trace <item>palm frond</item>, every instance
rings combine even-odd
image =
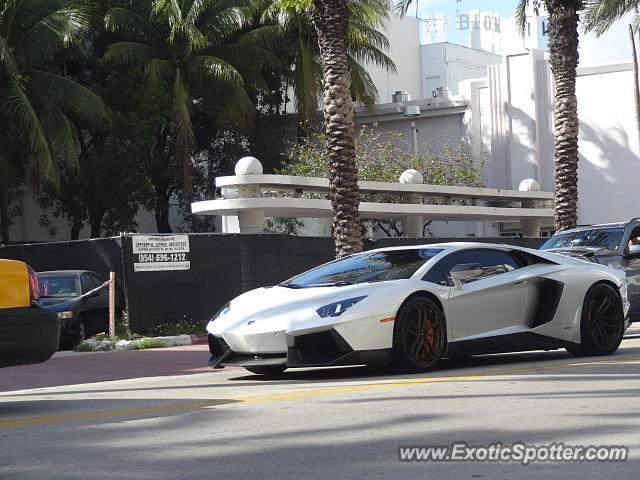
[[[308,129],[315,123],[315,118],[322,89],[322,70],[315,56],[306,43],[301,39],[298,44],[297,57],[294,67],[293,78],[293,88],[296,100],[296,107],[300,122]]]
[[[124,8],[113,8],[106,13],[104,21],[106,29],[112,32],[117,32],[122,35],[125,39],[140,43],[144,43],[156,46],[158,41],[159,33],[152,23],[135,11]]]
[[[33,68],[45,65],[54,58],[56,54],[71,44],[82,42],[92,27],[92,9],[81,3],[70,1],[65,7],[45,15],[28,28],[13,44],[14,57],[19,60],[21,68]]]
[[[108,116],[105,104],[100,97],[83,86],[65,77],[42,71],[29,71],[25,73],[29,76],[28,90],[29,94],[43,99],[57,106],[74,113],[80,119],[91,127],[100,128]]]
[[[191,146],[195,138],[191,121],[190,94],[187,84],[179,68],[176,71],[173,88],[173,108],[176,131],[176,157],[180,165],[185,188],[188,194],[192,194],[191,175],[192,168],[191,163]]]
[[[170,83],[174,74],[174,68],[169,60],[159,59],[154,59],[146,64],[145,71],[144,82],[153,85],[161,85]]]
[[[249,18],[245,9],[238,7],[231,7],[218,12],[204,24],[200,26],[200,30],[210,41],[213,44],[221,43],[231,38],[245,27],[250,24],[252,18]]]
[[[104,56],[105,60],[111,61],[126,66],[145,65],[155,59],[163,58],[163,53],[158,49],[152,46],[135,42],[119,42],[113,44],[108,47]]]
[[[592,0],[586,3],[584,13],[582,16],[583,23],[582,24],[585,32],[594,31],[597,36],[601,36],[614,23],[623,17],[628,13],[635,12],[638,7],[638,0]]]
[[[78,165],[78,159],[80,152],[80,148],[76,128],[66,115],[55,105],[49,103],[40,116],[43,128],[52,150],[55,156],[60,157],[70,168],[77,169]]]
[[[49,179],[55,185],[59,185],[59,179],[56,167],[53,161],[50,147],[38,115],[26,94],[15,82],[10,82],[8,89],[8,96],[7,101],[0,105],[0,110],[6,117],[11,119],[21,135],[27,139],[31,150],[35,156],[41,184],[42,177]]]
[[[374,106],[377,102],[379,97],[378,91],[374,83],[366,69],[360,64],[352,58],[350,58],[351,95],[357,100],[362,103],[365,108],[369,113],[373,113]]]
[[[213,82],[211,83],[220,82],[231,83],[239,85],[243,85],[243,79],[236,69],[231,65],[222,59],[211,56],[197,56],[190,59],[188,70],[189,77],[193,78],[200,83]]]
[[[389,17],[389,12],[387,8],[388,4],[386,0],[348,0],[348,6],[351,12],[350,23],[354,24],[356,23],[376,28],[379,27],[383,27]]]
[[[516,25],[521,36],[523,36],[525,32],[527,20],[527,9],[530,4],[537,16],[540,6],[543,5],[543,0],[518,0],[514,16],[516,20]]]
[[[0,70],[13,73],[17,72],[17,65],[9,47],[6,42],[4,38],[0,35]]]

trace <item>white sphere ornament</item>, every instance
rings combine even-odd
[[[520,182],[519,187],[519,191],[540,191],[540,185],[535,179],[529,178]]]
[[[235,175],[259,175],[263,173],[263,167],[261,163],[257,158],[251,156],[247,156],[242,158],[236,163],[235,168]]]
[[[414,169],[405,170],[400,176],[399,182],[403,184],[423,184],[423,178],[422,174],[418,171]]]

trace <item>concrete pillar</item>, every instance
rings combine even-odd
[[[540,237],[541,233],[541,219],[521,219],[520,224],[521,222],[522,233],[523,237]],[[519,185],[519,191],[540,191],[540,184],[534,179],[524,179]],[[521,206],[523,209],[532,208],[538,208],[538,200],[521,200]]]
[[[402,216],[403,237],[418,238],[423,237],[423,216]],[[423,177],[416,169],[410,169],[403,172],[400,177],[399,182],[403,184],[423,184]],[[423,198],[421,194],[415,193],[403,194],[403,203],[410,204],[423,204]]]
[[[253,210],[238,212],[238,218],[240,233],[260,233],[263,231],[264,219],[264,211],[260,210]],[[245,175],[261,175],[264,171],[261,163],[256,157],[243,157],[236,163],[235,172],[236,176]],[[238,185],[238,198],[261,198],[261,185]]]

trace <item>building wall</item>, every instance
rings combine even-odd
[[[489,74],[486,80],[461,82],[462,95],[469,100],[469,108],[464,118],[470,146],[474,154],[487,154],[492,165],[487,169],[488,187],[517,189],[520,181],[526,178],[534,178],[539,182],[542,190],[550,191],[554,190],[553,120],[553,81],[544,52],[533,50],[504,56],[502,66],[489,66]],[[578,69],[577,84],[578,112],[580,124],[579,144],[578,195],[578,224],[602,223],[627,220],[640,214],[635,197],[640,170],[640,159],[633,96],[633,77],[631,64],[625,63]]]
[[[627,220],[640,215],[640,206],[637,195],[640,176],[640,159],[633,96],[633,71],[630,63],[579,69],[577,81],[578,113],[580,122],[578,184],[578,219],[580,224],[602,223]]]
[[[487,73],[487,65],[497,64],[501,63],[501,57],[481,50],[473,49],[447,42],[424,45],[420,49],[422,69],[422,86],[423,98],[429,98],[433,96],[433,91],[438,87],[448,87],[453,95],[459,94],[458,83],[464,80],[485,77]]]
[[[420,46],[419,35],[419,19],[410,16],[400,17],[391,10],[389,14],[389,19],[386,23],[386,34],[389,41],[389,51],[385,52],[395,63],[397,72],[388,72],[383,68],[371,63],[365,63],[365,67],[369,73],[378,91],[380,104],[390,103],[392,94],[396,91],[407,91],[415,99],[425,98],[427,95],[422,91]]]

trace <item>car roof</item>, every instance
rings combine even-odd
[[[36,271],[37,275],[43,274],[52,275],[78,275],[86,273],[96,273],[96,272],[85,270],[55,270],[51,271],[45,271],[37,272]]]
[[[436,248],[448,250],[452,250],[466,248],[492,248],[509,249],[513,248],[526,250],[527,248],[503,243],[468,242],[460,241],[462,242],[448,242],[428,244],[385,247],[366,251],[365,253],[377,251],[392,251],[412,249],[425,249]]]
[[[627,226],[629,222],[616,222],[614,223],[599,224],[589,225],[580,225],[573,228],[560,231],[555,234],[562,234],[575,232],[588,230],[610,228],[623,228]]]

